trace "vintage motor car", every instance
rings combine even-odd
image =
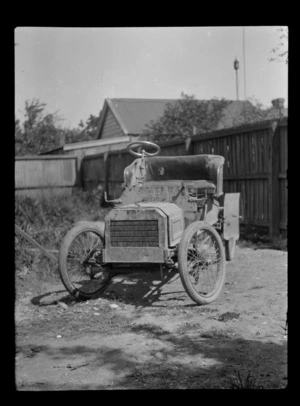
[[[239,236],[239,193],[223,193],[223,173],[224,157],[216,155],[168,156],[158,156],[160,149],[159,145],[146,141],[137,141],[128,145],[129,152],[137,157],[132,164],[125,168],[123,190],[120,198],[113,201],[115,205],[105,218],[105,222],[80,222],[69,231],[62,242],[59,255],[59,268],[62,281],[67,290],[77,299],[88,299],[100,294],[107,288],[113,276],[120,273],[159,268],[162,272],[171,270],[179,273],[184,289],[193,301],[199,304],[209,304],[218,297],[224,284],[226,261],[233,259],[237,240]]]

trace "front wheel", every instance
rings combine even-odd
[[[185,230],[180,241],[178,253],[178,265],[180,277],[183,285],[190,298],[198,304],[207,304],[213,302],[219,295],[223,287],[225,280],[225,256],[224,249],[221,238],[215,229],[207,223],[201,221],[197,221],[190,224]]]
[[[106,268],[102,266],[102,250],[104,246],[104,227],[95,223],[89,222],[81,222],[72,228],[67,234],[62,242],[59,254],[59,270],[62,281],[67,290],[75,297],[79,299],[89,299],[103,292],[111,281],[111,274]]]

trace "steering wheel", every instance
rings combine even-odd
[[[157,155],[160,151],[160,147],[156,144],[148,141],[138,141],[130,143],[127,147],[128,151],[133,155],[138,157],[147,156],[153,156]],[[143,149],[141,153],[135,151],[134,149],[135,149],[140,146],[147,147],[153,147],[157,150],[153,153],[150,153],[148,152]]]

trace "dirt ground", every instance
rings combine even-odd
[[[77,303],[68,294],[59,280],[45,281],[35,279],[29,274],[17,280],[15,311],[16,341],[15,373],[17,390],[61,390],[142,389],[202,389],[237,388],[270,389],[285,388],[287,384],[287,333],[285,329],[287,309],[287,251],[264,248],[237,246],[235,259],[227,264],[226,284],[219,298],[210,305],[196,306],[185,292],[177,273],[166,274],[163,282],[159,272],[138,273],[115,277],[106,292],[96,299]]]

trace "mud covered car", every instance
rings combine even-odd
[[[223,193],[223,173],[224,157],[216,155],[200,155],[171,157],[159,156],[160,148],[157,144],[139,140],[128,145],[129,152],[138,157],[124,171],[123,191],[120,199],[114,201],[115,206],[107,215],[104,222],[80,222],[67,233],[61,245],[59,257],[59,268],[62,281],[67,290],[76,298],[81,299],[91,298],[103,292],[115,274],[140,270],[145,271],[159,267],[163,275],[164,270],[179,272],[182,283],[189,297],[198,304],[209,304],[218,297],[224,284],[226,260],[233,260],[236,242],[239,237],[239,193]]]

